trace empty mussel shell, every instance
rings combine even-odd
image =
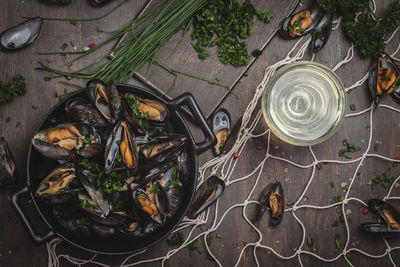
[[[214,152],[218,157],[221,153],[222,149],[226,142],[231,132],[231,121],[230,114],[225,109],[221,108],[216,111],[212,117],[212,126],[213,132],[217,138],[217,143],[214,147]]]
[[[31,44],[37,37],[40,31],[43,20],[41,17],[37,17],[28,20],[13,27],[3,32],[0,36],[0,47],[7,51],[11,51],[23,48]]]
[[[316,53],[320,51],[326,43],[330,36],[332,29],[333,18],[333,14],[326,12],[318,22],[314,29],[312,33],[312,39],[309,47],[311,53]]]
[[[188,212],[188,217],[192,219],[196,217],[202,212],[219,198],[222,194],[225,188],[225,184],[223,180],[220,179],[216,176],[211,176],[203,183],[195,193],[192,204]]]
[[[113,1],[114,0],[89,0],[89,4],[94,7],[101,7]]]
[[[0,139],[0,187],[5,186],[9,186],[16,185],[18,178],[18,176],[16,172],[16,167],[14,159],[9,149],[8,145],[6,141],[2,136]]]
[[[109,125],[108,121],[103,117],[99,111],[95,108],[93,104],[89,103],[84,100],[80,98],[73,98],[66,103],[65,108],[66,113],[69,120],[73,122],[79,122],[94,126],[95,127],[105,127]]]
[[[377,199],[370,199],[368,203],[369,208],[375,213],[379,215],[383,219],[384,219],[387,224],[387,226],[389,230],[394,229],[400,229],[400,214],[398,210],[391,205],[384,201]]]
[[[279,33],[281,37],[287,39],[291,39],[303,36],[309,33],[314,29],[322,15],[324,11],[320,7],[315,5],[309,9],[303,10],[295,14],[288,17],[281,23],[281,27]]]
[[[375,59],[370,69],[368,81],[368,87],[372,97],[374,101],[375,106],[379,106],[380,98],[387,94],[391,94],[395,89],[397,84],[400,79],[400,72],[394,61],[390,56],[385,53],[383,53],[379,58]]]
[[[400,229],[393,228],[389,228],[387,224],[385,223],[363,223],[361,226],[362,229],[367,232],[373,234],[384,237],[400,236]]]

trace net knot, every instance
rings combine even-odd
[[[297,211],[298,208],[295,204],[292,208],[292,209],[294,212]]]
[[[346,197],[343,201],[344,204],[348,204],[348,199]]]
[[[302,252],[302,251],[299,247],[299,250],[298,248],[296,252],[299,256]]]
[[[389,253],[393,250],[391,249],[393,248],[389,247],[385,250]]]
[[[249,201],[247,199],[242,203],[246,206],[248,203],[249,205]]]

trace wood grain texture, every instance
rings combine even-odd
[[[72,42],[80,49],[91,43],[97,43],[109,34],[97,32],[97,27],[104,31],[113,31],[130,21],[145,4],[145,0],[129,2],[108,17],[99,21],[80,23],[74,26],[67,22],[45,22],[39,37],[32,46],[16,53],[0,53],[0,80],[6,81],[19,72],[27,78],[28,93],[7,104],[0,104],[0,135],[6,138],[16,159],[19,170],[24,178],[27,152],[31,137],[42,118],[58,100],[52,96],[54,91],[62,94],[65,87],[69,92],[75,89],[61,84],[54,79],[46,83],[43,79],[47,74],[36,71],[37,61],[49,59],[54,67],[66,60],[59,56],[37,56],[36,51],[58,51],[64,42]],[[0,196],[0,266],[46,266],[47,255],[45,246],[35,247],[7,201],[7,192],[1,191]],[[233,122],[237,121],[252,98],[255,89],[261,81],[266,67],[282,59],[296,42],[283,40],[277,37],[269,45],[234,90],[238,98],[230,95],[222,106],[230,111]],[[0,31],[21,22],[21,16],[92,17],[102,14],[113,5],[98,9],[91,8],[86,1],[75,1],[68,7],[50,7],[40,4],[35,0],[3,0],[0,4]],[[330,225],[340,217],[340,209],[333,208],[322,211],[304,209],[295,213],[304,224],[306,235],[315,239],[314,248],[303,245],[302,250],[308,250],[327,257],[334,257],[340,252],[335,245],[335,234],[340,233],[343,243],[345,239],[345,229],[342,223],[337,228]],[[225,266],[233,266],[245,242],[257,241],[257,236],[243,218],[241,209],[234,209],[227,216],[216,232],[223,235],[222,239],[214,238],[210,249]],[[200,61],[190,46],[190,32],[184,39],[177,53],[166,63],[174,68],[213,79],[218,76],[228,86],[240,71],[217,61],[214,49],[207,61]],[[317,172],[301,204],[328,205],[331,197],[344,194],[341,183],[350,183],[349,178],[353,175],[356,165],[327,164]],[[301,194],[311,175],[311,169],[299,169],[280,161],[269,159],[265,165],[258,185],[251,199],[258,199],[260,192],[271,181],[278,180],[283,184],[287,201],[295,201]],[[358,158],[366,148],[369,134],[364,127],[370,123],[368,113],[358,117],[345,119],[339,131],[327,141],[313,147],[318,159],[340,159],[337,152],[341,147],[344,138],[361,147],[361,151],[352,155]],[[393,158],[400,156],[400,125],[399,114],[379,107],[374,113],[373,137],[372,142],[380,143],[377,153]],[[263,235],[262,244],[270,246],[283,255],[291,255],[302,241],[301,228],[291,213],[287,213],[278,227],[272,228],[267,226],[267,215],[263,220],[261,228]],[[361,233],[358,228],[360,223],[374,220],[371,213],[362,216],[362,206],[351,202],[347,207],[353,222],[350,226],[352,234],[349,247],[357,247],[374,254],[383,253],[386,249],[383,242]],[[350,195],[365,200],[374,197],[383,197],[387,192],[383,187],[370,191],[369,181],[392,165],[385,161],[369,158],[362,167]],[[171,96],[187,91],[192,92],[205,113],[211,108],[213,101],[225,93],[223,89],[180,76]],[[249,52],[259,46],[289,8],[291,1],[252,1],[258,9],[269,8],[275,16],[270,25],[265,25],[255,22],[254,34],[249,40]],[[350,45],[346,40],[341,29],[333,32],[330,40],[321,52],[315,56],[315,60],[332,68],[345,56]],[[264,155],[264,150],[256,150],[257,143],[266,148],[266,136],[250,140],[244,153],[240,155],[233,179],[243,176],[256,167]],[[308,148],[291,146],[271,136],[271,154],[285,158],[301,164],[311,164],[313,160]],[[257,178],[253,177],[229,186],[220,201],[219,215],[234,203],[243,202]],[[345,85],[349,86],[363,77],[370,64],[370,60],[362,59],[355,50],[354,60],[336,70]],[[194,251],[192,258],[186,248],[169,260],[169,266],[214,266],[206,257],[205,249],[200,239],[201,255]],[[297,258],[283,262],[267,250],[257,249],[256,253],[261,266],[299,266]],[[358,112],[368,107],[371,101],[364,85],[347,95],[348,104],[355,104]],[[375,260],[361,256],[357,253],[349,253],[355,266],[390,266],[388,257]],[[174,77],[154,66],[149,78],[162,88],[168,88]],[[146,259],[163,255],[171,248],[163,241],[134,260]],[[300,256],[304,266],[348,266],[343,258],[331,264],[323,263],[310,256]],[[83,258],[91,258],[91,254],[63,243],[57,251]],[[163,61],[181,36],[178,32],[157,55]],[[73,65],[71,69],[78,69],[105,52],[110,47],[106,47],[97,53]],[[123,257],[98,256],[97,260],[116,266],[122,262]],[[31,204],[27,203],[27,208],[40,230],[45,230]],[[248,256],[241,259],[240,266],[254,266],[253,249]],[[400,39],[398,33],[387,47],[387,52],[392,53],[396,49]],[[202,163],[213,157],[209,150],[199,158]],[[250,204],[245,211],[250,217],[254,214],[256,207]],[[400,175],[400,167],[392,168],[390,175],[396,177]],[[263,132],[267,127],[261,119],[256,132]],[[392,252],[394,261],[400,263],[400,252]],[[391,98],[386,96],[383,103],[395,106]],[[386,7],[391,1],[381,0],[378,7]],[[400,246],[400,240],[388,240],[392,246]],[[193,128],[196,139],[201,137],[200,132]],[[310,3],[306,0],[298,9],[302,9]],[[400,195],[400,190],[396,188],[393,195]],[[37,110],[32,110],[31,105],[39,105]],[[70,266],[64,259],[61,265]],[[77,83],[84,84],[82,80],[72,80]],[[307,53],[304,59],[310,59],[311,55]],[[330,188],[330,182],[334,182],[335,188]],[[9,123],[4,122],[7,117],[11,118]],[[392,202],[398,208],[400,202]],[[15,127],[18,122],[22,122],[19,128]]]

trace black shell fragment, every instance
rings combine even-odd
[[[332,29],[333,18],[333,14],[331,13],[325,13],[319,21],[315,27],[314,31],[312,33],[312,39],[309,47],[311,53],[316,53],[320,51],[326,43],[330,36]]]
[[[0,139],[0,187],[5,186],[9,186],[17,184],[18,176],[16,172],[16,167],[14,159],[9,149],[8,145],[6,141],[2,136]]]
[[[33,43],[33,42],[37,37],[40,31],[43,20],[41,17],[37,17],[28,20],[15,26],[4,31],[0,36],[0,47],[7,51],[11,51],[23,48]]]

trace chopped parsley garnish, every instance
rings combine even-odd
[[[216,237],[220,239],[224,236],[221,234],[217,233],[216,236]]]
[[[286,205],[289,207],[295,204],[294,203],[294,202],[290,200],[289,200]]]
[[[335,243],[337,248],[340,249],[341,247],[341,241],[340,234],[336,234],[335,237]]]
[[[89,218],[85,217],[80,218],[76,219],[76,223],[81,226],[90,226],[90,222]]]
[[[310,248],[311,247],[314,245],[314,239],[310,237],[308,237],[307,240],[307,244]]]
[[[193,254],[193,251],[197,251],[200,254],[202,254],[202,252],[198,246],[197,245],[197,239],[187,245],[186,247],[189,249],[189,254],[192,258]]]
[[[24,95],[26,92],[26,87],[25,78],[20,74],[16,74],[9,83],[5,83],[1,81],[0,82],[0,103],[4,103],[12,101],[12,100],[18,96]]]

